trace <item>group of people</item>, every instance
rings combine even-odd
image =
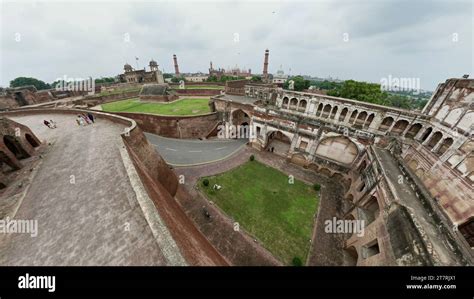
[[[89,113],[85,114],[84,113],[82,114],[78,114],[76,120],[77,124],[80,126],[85,126],[91,124],[93,124],[95,121],[93,114]]]
[[[57,127],[56,123],[52,120],[46,121],[48,120],[44,120],[44,122],[43,122],[48,128],[53,129],[57,128]]]

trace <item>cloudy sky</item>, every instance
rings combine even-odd
[[[139,57],[138,66],[142,69],[153,57],[165,72],[173,72],[172,54],[177,54],[181,72],[207,72],[211,59],[215,67],[232,67],[251,68],[253,73],[262,73],[264,52],[267,47],[270,51],[269,72],[275,72],[281,67],[287,73],[376,82],[388,77],[420,78],[421,88],[431,90],[449,77],[459,77],[467,73],[474,77],[473,1],[361,0],[317,1],[145,1],[100,2],[94,1],[34,1],[12,2],[1,0],[0,57],[0,86],[7,86],[11,80],[19,76],[28,76],[51,82],[60,77],[75,78],[114,76],[122,72],[126,61],[136,68],[135,57]]]

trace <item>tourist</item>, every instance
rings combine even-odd
[[[43,123],[49,128],[52,128],[50,123],[46,120],[45,119]]]
[[[82,114],[80,115],[84,122],[84,125],[86,125],[90,124],[90,121],[87,116],[84,115],[86,114]]]
[[[92,113],[89,112],[87,115],[91,122],[94,123],[95,123],[94,117]]]
[[[83,117],[84,116],[78,115],[76,120],[80,127],[81,126],[85,126],[85,121]]]
[[[52,128],[57,128],[57,127],[56,123],[52,120],[49,121],[49,122]]]

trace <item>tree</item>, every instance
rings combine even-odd
[[[253,77],[252,75],[251,81],[254,82],[262,82],[262,80],[261,76],[255,75]]]
[[[203,183],[203,185],[207,187],[208,185],[209,187],[209,180],[208,179],[204,179],[202,183]]]
[[[171,82],[175,83],[179,83],[181,80],[185,82],[186,82],[186,79],[182,76],[178,77],[174,76],[171,80]]]
[[[96,81],[94,82],[99,84],[102,83],[113,83],[115,82],[115,78],[113,77],[103,77],[93,80]]]
[[[10,82],[10,87],[20,87],[22,86],[31,85],[35,86],[37,90],[51,89],[51,86],[43,81],[39,80],[35,78],[27,77],[18,77],[11,81]]]
[[[300,258],[298,257],[294,257],[292,260],[292,265],[295,266],[302,266],[303,264]]]
[[[301,76],[290,77],[284,84],[283,87],[285,89],[289,89],[289,82],[292,81],[294,82],[294,90],[297,91],[301,91],[309,88],[311,82],[310,81],[305,79]]]

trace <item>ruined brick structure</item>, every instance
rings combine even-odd
[[[340,183],[345,192],[337,218],[365,220],[366,232],[362,237],[355,235],[344,237],[338,248],[345,265],[462,265],[472,263],[474,240],[473,218],[474,214],[473,187],[474,177],[472,128],[474,116],[474,79],[449,79],[440,85],[422,112],[411,111],[340,98],[306,92],[289,91],[266,85],[246,84],[242,82],[228,82],[226,94],[213,97],[212,102],[221,122],[236,125],[248,124],[256,136],[250,140],[252,147],[261,150],[269,150],[301,166],[325,175]]]
[[[21,160],[28,158],[36,154],[36,149],[41,143],[38,138],[34,135],[28,127],[13,121],[4,117],[0,117],[0,189],[4,188],[8,185],[7,176],[13,170],[17,170],[23,167]]]
[[[117,78],[120,82],[133,83],[157,83],[161,84],[164,83],[163,73],[159,70],[157,62],[152,59],[149,64],[150,71],[146,71],[145,68],[136,70],[128,63],[124,65],[124,73],[117,76]]]

